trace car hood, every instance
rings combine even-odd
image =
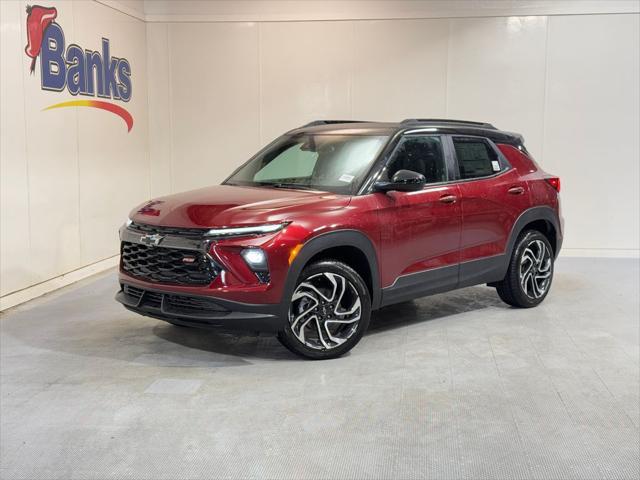
[[[317,191],[293,190],[273,188],[232,186],[228,185],[217,185],[177,194],[157,198],[143,204],[132,211],[129,216],[135,222],[153,225],[198,228],[257,224],[290,220],[299,215],[307,215],[314,212],[337,210],[348,206],[352,197]]]

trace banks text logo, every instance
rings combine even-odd
[[[58,13],[56,7],[27,6],[27,44],[24,51],[32,60],[30,68],[31,74],[35,71],[37,58],[40,57],[41,85],[42,90],[61,92],[66,89],[73,96],[84,96],[128,102],[132,95],[131,67],[128,59],[111,56],[109,39],[102,38],[101,51],[93,51],[72,43],[67,45],[63,29],[56,21]],[[44,108],[48,110],[64,107],[93,107],[111,112],[119,116],[125,121],[129,132],[133,127],[133,118],[127,110],[117,104],[101,100],[91,100],[87,99],[62,102]]]

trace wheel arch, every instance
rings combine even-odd
[[[561,240],[559,236],[560,231],[560,223],[557,214],[551,207],[541,206],[531,208],[523,212],[513,225],[506,249],[507,258],[510,259],[517,240],[521,233],[528,229],[534,229],[539,231],[546,236],[552,246],[555,258],[558,254],[561,246]]]
[[[322,234],[312,238],[305,243],[289,268],[282,297],[283,312],[285,316],[288,309],[288,303],[286,299],[290,298],[293,293],[297,281],[303,269],[310,263],[324,258],[342,261],[358,272],[365,282],[370,291],[372,309],[379,308],[381,297],[380,278],[376,251],[371,240],[364,234],[356,230],[339,230]]]

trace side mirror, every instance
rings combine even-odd
[[[425,176],[416,172],[408,170],[399,170],[394,174],[392,179],[390,182],[384,181],[378,181],[373,186],[374,191],[382,192],[395,191],[399,191],[408,192],[421,190],[424,186],[426,182]]]

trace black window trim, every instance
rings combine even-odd
[[[406,136],[437,136],[441,138],[445,158],[447,173],[447,180],[443,182],[425,184],[423,190],[433,187],[440,186],[452,185],[495,178],[510,172],[513,168],[506,158],[492,140],[486,137],[480,135],[456,134],[445,134],[437,132],[431,132],[420,129],[400,132],[390,140],[386,148],[381,152],[380,159],[376,163],[363,183],[362,187],[356,195],[365,195],[373,193],[373,185],[383,172],[394,153],[401,140]],[[496,153],[500,162],[501,170],[492,175],[465,179],[460,178],[458,164],[452,137],[476,138],[487,142]]]

